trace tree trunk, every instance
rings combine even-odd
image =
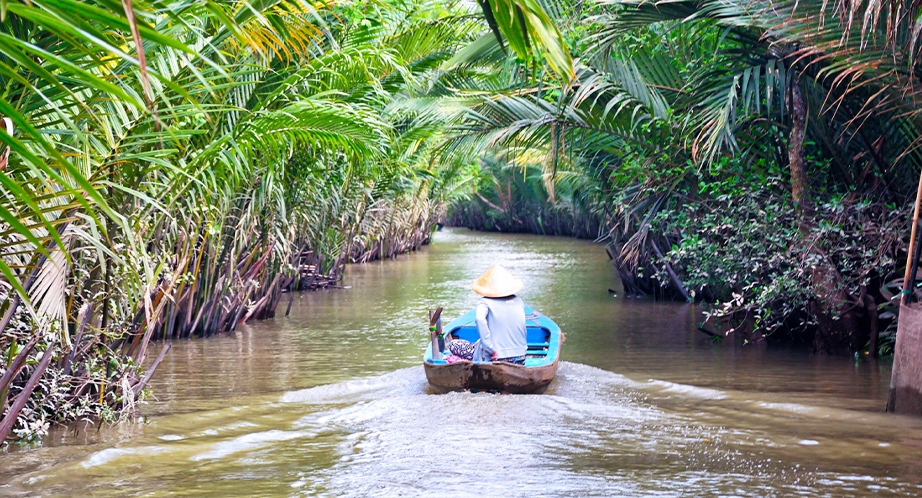
[[[878,306],[874,299],[867,291],[867,286],[864,285],[860,286],[860,293],[859,298],[865,307],[870,334],[869,343],[869,355],[872,359],[877,357],[877,353],[879,337],[879,317]]]
[[[803,152],[803,147],[805,138],[806,114],[806,105],[797,82],[792,82],[790,89],[791,126],[789,138],[788,155],[791,180],[792,196],[800,218],[801,224],[809,223],[809,218],[812,213],[812,205],[808,196],[807,187],[808,183]]]
[[[811,280],[817,297],[810,307],[810,312],[816,319],[817,325],[813,348],[817,354],[848,354],[858,350],[861,344],[861,330],[855,310],[855,299],[845,290],[842,278],[834,264],[812,239],[814,209],[809,194],[809,186],[803,151],[806,130],[807,108],[799,85],[794,80],[789,87],[789,98],[791,118],[788,152],[792,197],[798,214],[802,243],[815,262],[811,270]]]

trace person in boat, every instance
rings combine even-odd
[[[449,351],[459,357],[476,361],[502,361],[524,365],[527,351],[526,320],[524,302],[515,295],[525,285],[501,265],[494,265],[473,283],[472,290],[483,297],[478,303],[476,310],[476,323],[481,340],[472,344],[466,341],[458,340],[448,344]]]

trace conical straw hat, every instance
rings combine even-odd
[[[500,265],[494,265],[474,282],[472,286],[473,291],[485,297],[492,297],[492,298],[509,296],[515,294],[523,288],[524,284],[507,270]]]

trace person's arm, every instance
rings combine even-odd
[[[481,343],[486,351],[492,356],[495,352],[493,347],[491,334],[487,322],[487,317],[489,310],[486,304],[481,303],[477,305],[476,312],[476,322],[479,334],[481,339]]]

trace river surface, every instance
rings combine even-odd
[[[463,229],[445,229],[425,250],[390,261],[348,267],[343,288],[295,295],[290,316],[284,317],[287,299],[279,306],[279,318],[245,325],[229,336],[176,342],[154,377],[155,398],[141,407],[143,422],[52,433],[43,445],[0,454],[0,496],[495,496],[511,497],[600,496],[803,496],[922,495],[922,420],[882,414],[890,373],[890,364],[813,356],[804,351],[717,343],[695,329],[698,310],[692,305],[613,297],[607,289],[621,289],[602,246],[564,238],[473,233]],[[559,375],[544,395],[504,395],[484,393],[430,394],[421,365],[422,350],[427,343],[427,310],[442,305],[449,320],[476,305],[470,283],[494,263],[502,263],[525,282],[524,301],[559,322],[566,335]]]

